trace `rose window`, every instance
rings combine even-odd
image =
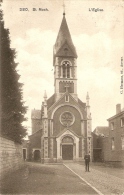
[[[71,126],[74,122],[74,115],[73,117],[72,113],[68,112],[65,112],[61,114],[60,119],[61,124],[67,127]]]

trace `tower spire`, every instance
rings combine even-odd
[[[44,96],[44,105],[47,105],[47,96],[46,91],[45,89]]]
[[[63,18],[61,24],[58,34],[54,47],[54,55],[58,56],[58,55],[60,56],[61,55],[60,52],[62,51],[60,51],[63,47],[65,43],[68,46],[65,46],[70,48],[70,56],[73,57],[77,58],[77,55],[76,50],[72,41],[71,34],[70,34],[68,26],[66,20],[65,13],[65,9],[63,13]],[[65,57],[65,53],[64,51],[64,55]],[[65,5],[62,6],[65,7]]]
[[[43,105],[44,113],[44,117],[47,118],[47,95],[45,90],[44,95],[44,101]]]

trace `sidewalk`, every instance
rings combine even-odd
[[[121,195],[124,194],[124,179],[120,178],[109,173],[107,168],[107,172],[103,172],[103,169],[99,167],[99,170],[90,167],[90,172],[85,172],[85,166],[80,164],[74,163],[65,163],[66,167],[70,168],[72,170],[77,174],[83,178],[89,183],[93,186],[103,194],[108,195],[113,195],[117,194]],[[124,171],[123,169],[119,169],[117,170],[124,173]],[[113,170],[109,168],[110,172]],[[104,170],[106,170],[105,168]]]

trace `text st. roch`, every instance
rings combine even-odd
[[[50,11],[46,8],[33,8],[33,11]]]

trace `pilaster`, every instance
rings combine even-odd
[[[89,99],[89,95],[87,92],[86,101],[87,106],[86,104],[87,119],[87,153],[90,154],[90,157],[92,153],[91,149],[92,150],[91,135],[92,127],[92,120],[90,110]]]
[[[84,138],[82,138],[82,159],[84,159]]]
[[[48,138],[46,137],[44,137],[44,159],[47,158],[48,158]]]
[[[50,158],[53,159],[53,138],[50,138]]]

